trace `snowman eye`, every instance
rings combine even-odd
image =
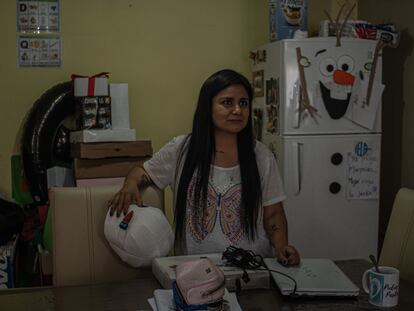
[[[367,71],[371,71],[372,67],[372,63],[370,62],[368,62],[364,64],[364,69]]]
[[[309,67],[311,64],[308,58],[304,56],[302,56],[299,61],[300,65],[304,67]]]
[[[332,76],[334,72],[337,68],[336,67],[336,62],[331,58],[326,58],[322,60],[321,61],[319,65],[319,69],[322,75],[327,76],[327,77]]]
[[[347,55],[344,55],[340,57],[338,61],[338,69],[339,69],[345,72],[352,72],[354,68],[354,62],[353,58]]]

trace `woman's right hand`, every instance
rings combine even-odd
[[[110,216],[113,216],[115,212],[118,218],[122,213],[126,216],[129,206],[132,204],[136,204],[141,207],[143,203],[142,198],[136,182],[126,179],[123,186],[114,196],[108,203],[107,206],[110,211]]]

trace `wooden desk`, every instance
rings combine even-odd
[[[21,311],[55,310],[62,311],[113,311],[117,310],[126,311],[151,310],[146,300],[153,295],[153,290],[160,287],[158,282],[152,277],[148,277],[126,282],[99,285],[52,288],[35,288],[15,289],[0,291],[0,310]],[[258,289],[256,290],[245,290],[240,293],[238,299],[243,310],[265,311],[269,310],[297,311],[332,310],[336,311],[361,310],[385,310],[374,306],[368,303],[367,296],[362,290],[357,298],[334,299],[330,298],[316,299],[293,299],[282,297],[276,289]],[[399,306],[386,309],[390,311],[414,311],[414,284],[400,280]],[[337,262],[338,266],[361,288],[361,277],[363,272],[370,267],[370,263],[362,260],[347,261]]]

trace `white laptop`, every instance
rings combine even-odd
[[[264,262],[269,269],[278,271],[288,275],[295,280],[297,285],[295,293],[293,293],[295,284],[292,280],[285,276],[275,272],[271,272],[272,277],[279,288],[282,295],[315,296],[357,296],[359,293],[359,289],[339,268],[331,259],[301,259],[300,265],[296,266],[284,266],[278,262],[275,258],[265,258]]]

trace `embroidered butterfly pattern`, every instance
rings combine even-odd
[[[217,191],[210,182],[208,186],[207,199],[207,205],[203,212],[203,207],[199,202],[195,202],[194,197],[194,190],[195,182],[191,181],[188,188],[187,205],[187,227],[194,241],[200,243],[210,235],[214,228],[218,219],[223,235],[227,241],[235,245],[243,238],[243,231],[240,216],[241,194],[241,183],[231,185],[229,188],[222,192]]]

